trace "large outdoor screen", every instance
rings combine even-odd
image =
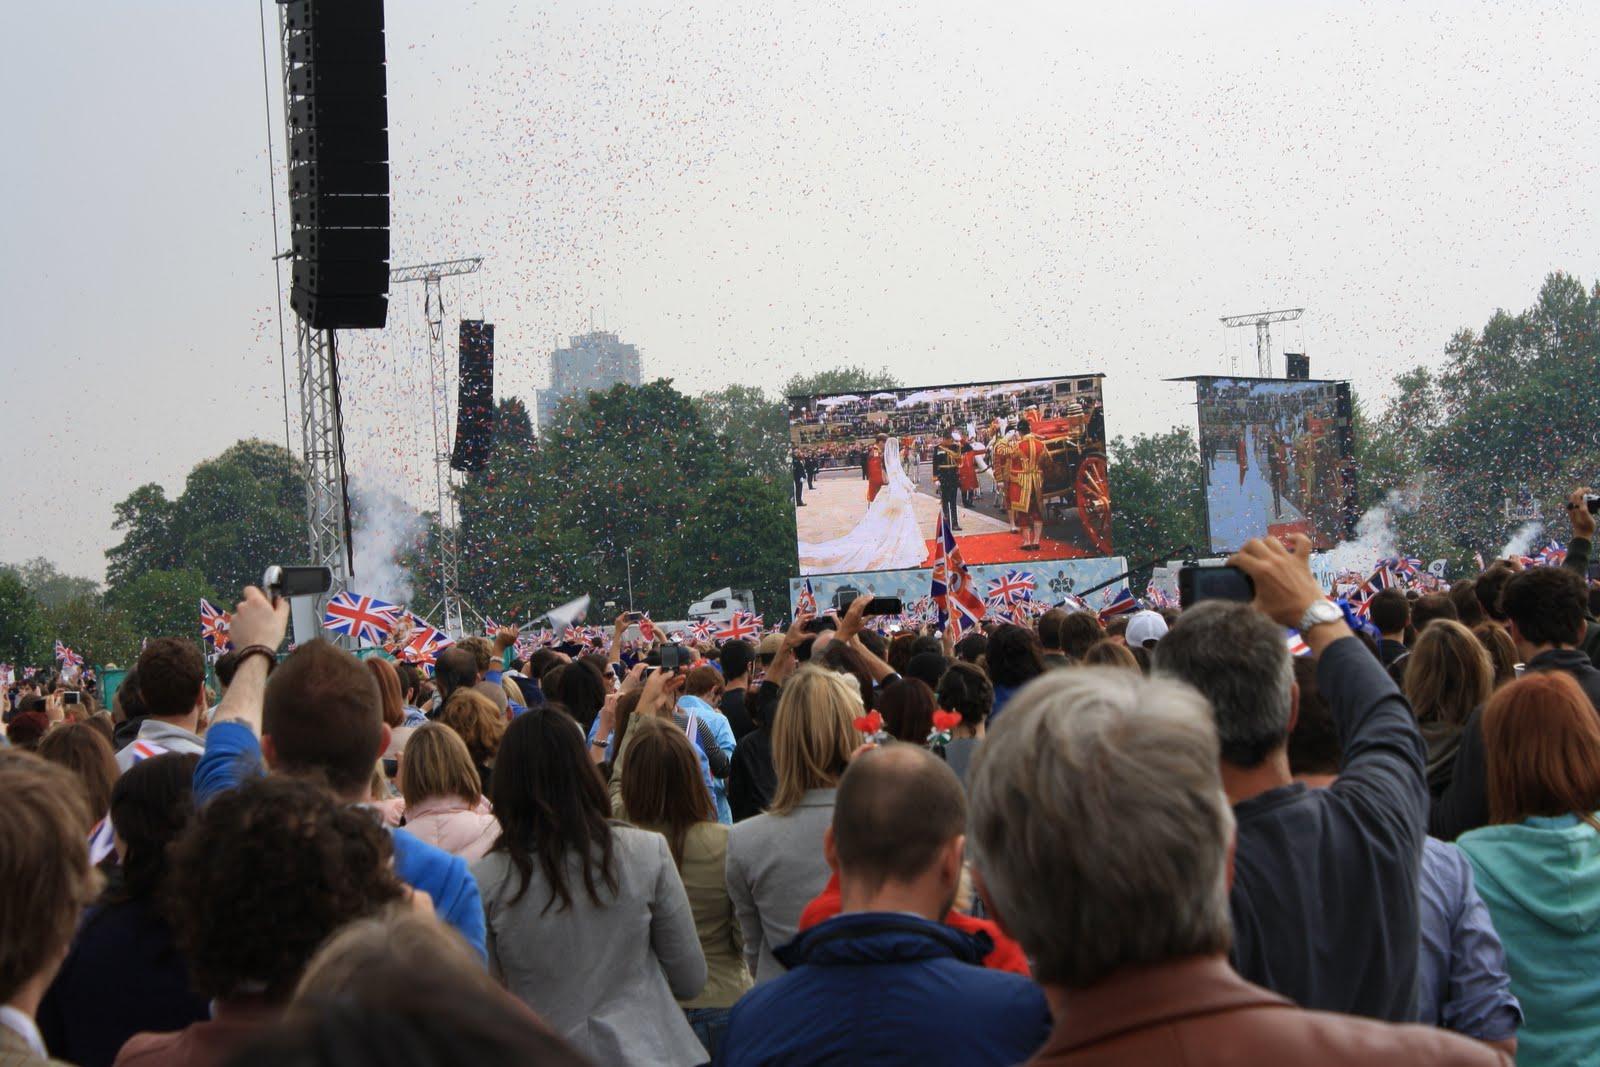
[[[851,573],[918,568],[931,561],[939,517],[943,514],[968,565],[1110,556],[1110,502],[1106,474],[1106,440],[1100,375],[1081,376],[788,398],[800,575]]]
[[[1305,533],[1319,550],[1329,548],[1352,534],[1355,514],[1355,475],[1351,449],[1349,383],[1329,381],[1196,377],[1199,443],[1207,511],[1209,547],[1214,554],[1234,551],[1252,537]]]

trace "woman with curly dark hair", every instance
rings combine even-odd
[[[489,794],[502,831],[487,856],[472,866],[485,907],[489,961],[508,988],[595,1062],[611,1064],[700,1064],[707,1056],[674,999],[700,994],[708,974],[686,892],[665,837],[611,821],[606,786],[566,708],[551,703],[522,713],[505,732]]]
[[[1046,667],[1040,642],[1033,630],[1012,624],[1005,624],[998,627],[990,636],[985,665],[987,673],[993,685],[994,699],[991,718],[999,715],[1013,694],[1028,682],[1044,673]]]
[[[225,1062],[233,1051],[278,1019],[303,970],[320,944],[347,922],[371,914],[406,895],[393,870],[393,847],[389,835],[371,813],[341,803],[323,788],[292,776],[276,775],[248,781],[213,798],[174,846],[168,891],[169,911],[180,948],[188,959],[194,988],[212,1000],[211,1018],[174,1033],[140,1033],[128,1041],[115,1061],[119,1065],[185,1067]]]
[[[139,1032],[177,1030],[209,1017],[207,1001],[190,990],[188,969],[174,942],[174,934],[159,904],[168,873],[167,846],[181,834],[192,814],[191,784],[198,755],[170,753],[140,761],[115,781],[107,803],[121,861],[106,892],[85,914],[67,958],[39,1008],[38,1025],[52,1056],[85,1067],[108,1067],[128,1038]]]

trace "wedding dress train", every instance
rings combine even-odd
[[[842,537],[819,543],[799,542],[801,574],[818,574],[915,568],[923,563],[927,555],[926,541],[918,527],[913,506],[916,489],[902,467],[898,440],[890,437],[884,447],[885,484],[855,527]]]

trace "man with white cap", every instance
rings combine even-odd
[[[1168,625],[1164,617],[1156,611],[1146,610],[1137,613],[1130,617],[1125,632],[1125,641],[1129,648],[1153,649],[1168,632]]]

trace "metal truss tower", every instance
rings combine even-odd
[[[1227,328],[1254,326],[1256,330],[1257,346],[1258,376],[1265,378],[1273,378],[1270,324],[1297,320],[1304,314],[1305,308],[1290,309],[1222,317],[1220,321]],[[1230,369],[1237,370],[1236,365]]]
[[[453,437],[451,414],[451,347],[444,336],[444,312],[441,289],[442,278],[476,273],[484,262],[480,256],[465,259],[391,268],[390,285],[421,282],[424,288],[424,317],[427,322],[433,426],[435,487],[438,528],[437,556],[440,575],[440,597],[429,616],[443,619],[442,627],[452,638],[463,636],[466,607],[460,592],[459,563],[459,524],[456,510],[454,473],[450,465]]]

